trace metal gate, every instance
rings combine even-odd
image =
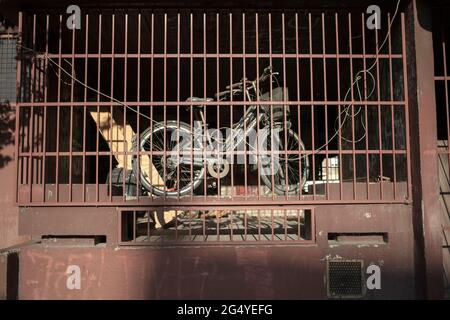
[[[268,11],[260,10],[182,10],[90,10],[81,17],[82,28],[70,30],[63,15],[37,12],[20,15],[20,34],[18,73],[20,92],[17,111],[17,204],[29,206],[90,205],[178,205],[182,204],[247,205],[343,203],[409,203],[411,198],[408,107],[404,13],[383,17],[381,31],[367,29],[363,11],[347,12],[300,10]],[[253,81],[265,76],[265,82]]]

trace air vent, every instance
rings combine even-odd
[[[364,294],[363,268],[363,260],[346,260],[341,259],[337,260],[327,260],[327,293],[329,298],[361,298]]]

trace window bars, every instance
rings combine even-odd
[[[17,111],[17,202],[21,205],[100,205],[241,204],[404,203],[411,200],[408,104],[404,13],[383,16],[381,30],[366,29],[364,11],[344,12],[306,10],[179,10],[94,10],[83,13],[81,29],[68,30],[62,13],[21,13],[18,71],[17,76],[21,86]]]

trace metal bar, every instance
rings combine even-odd
[[[308,21],[309,43],[309,51],[310,55],[309,59],[310,63],[310,99],[314,102],[314,72],[313,59],[312,55],[313,51],[312,28],[311,13],[308,13]],[[314,104],[311,104],[311,146],[312,150],[316,150],[315,141],[315,129],[314,108]],[[315,160],[316,158],[314,153],[310,156],[312,156],[312,165],[313,195],[313,199],[315,199],[316,193],[316,175]]]
[[[328,101],[327,82],[327,70],[325,54],[326,52],[325,18],[324,12],[321,16],[322,28],[322,42],[323,64],[323,70],[324,74],[323,79],[324,95],[324,99]],[[325,111],[324,109],[325,117],[325,144],[326,156],[325,154],[326,168],[327,172],[326,173],[327,178],[326,183],[326,196],[329,200],[329,170],[328,172],[329,164],[329,151],[328,125],[328,105],[324,105]],[[323,171],[322,174],[323,177]]]
[[[406,38],[405,15],[402,11],[401,16],[401,24],[402,44],[403,66],[403,78],[405,107],[406,131],[406,137],[410,137],[410,121],[408,116],[409,114],[409,107],[408,76],[407,69]],[[412,196],[412,185],[411,168],[410,149],[411,151],[410,144],[410,139],[406,139],[406,143],[407,179],[408,194],[407,196],[409,200]]]
[[[43,139],[42,143],[43,147],[42,148],[43,154],[42,159],[43,157],[42,172],[42,186],[43,190],[42,195],[42,202],[45,202],[46,186],[46,162],[47,140],[47,108],[45,105],[47,103],[48,95],[48,75],[47,71],[48,71],[49,64],[48,60],[45,60],[44,65],[46,72],[44,78],[44,107],[43,130]],[[46,18],[46,22],[45,51],[47,55],[49,48],[49,16],[47,13]],[[16,126],[16,130],[19,130],[19,127]]]
[[[369,141],[368,118],[368,107],[366,104],[364,107],[364,118],[365,126],[364,131],[365,139],[364,137],[365,143],[365,147],[366,155],[365,159],[366,173],[366,189],[367,199],[370,199],[370,190],[369,186],[370,180],[370,176],[369,145]],[[362,47],[364,57],[366,54],[366,45],[365,22],[365,15],[363,12],[361,15],[362,43]],[[367,75],[365,71],[363,76],[364,84],[364,100],[368,100],[367,87]],[[363,60],[363,70],[367,70],[367,66],[366,57]]]
[[[348,20],[349,42],[349,46],[350,58],[349,62],[350,66],[350,73],[349,77],[350,81],[351,107],[351,116],[352,146],[353,153],[352,156],[353,178],[353,199],[356,199],[356,170],[355,141],[356,137],[355,126],[355,119],[354,96],[354,90],[353,85],[354,81],[353,68],[353,59],[352,52],[353,54],[352,33],[352,20],[351,13],[348,13]]]
[[[206,199],[207,195],[208,186],[207,179],[207,162],[206,153],[208,148],[207,146],[208,142],[207,139],[208,135],[207,120],[207,107],[206,105],[202,107],[204,111],[203,126],[203,138],[204,142],[203,149],[204,152],[203,157],[203,163],[205,171],[203,185],[204,183],[204,196]],[[207,13],[203,12],[202,18],[203,24],[203,52],[204,56],[202,60],[203,60],[203,95],[204,99],[207,99],[207,65],[206,60],[207,62],[206,55],[207,51],[206,46],[206,40],[207,36],[206,27],[206,14]],[[203,227],[203,231],[205,231],[204,229]],[[231,38],[231,33],[230,36]]]
[[[73,172],[73,157],[72,153],[73,149],[73,108],[73,104],[70,107],[70,113],[69,136],[69,149],[70,153],[69,158],[69,201],[72,201],[73,197],[72,178]],[[72,55],[71,60],[71,64],[70,97],[70,102],[73,103],[74,99],[74,91],[75,61],[74,55],[75,51],[75,44],[76,28],[72,28],[72,40],[71,51]]]
[[[342,123],[341,116],[342,112],[339,104],[338,109],[338,129],[337,136],[339,139],[338,143],[339,155],[339,199],[343,201],[343,170],[342,166],[343,162],[342,151]],[[336,62],[337,78],[337,97],[340,102],[341,99],[340,68],[340,60],[338,57]],[[339,38],[339,17],[337,13],[335,13],[335,24],[336,32],[335,30],[336,46],[336,51],[338,55],[340,50],[339,45],[340,45]]]
[[[178,53],[177,62],[177,101],[180,101],[180,84],[181,80],[180,75],[180,50],[181,45],[180,38],[180,15],[178,12],[177,17],[177,55]],[[178,127],[177,134],[177,149],[179,155],[180,153],[180,133],[179,135],[180,127],[180,108],[178,104],[177,109],[177,129]],[[180,165],[178,165],[177,168],[177,185],[180,185]],[[177,198],[179,201],[180,197],[180,192],[178,192],[177,194]]]
[[[83,203],[86,199],[86,168],[86,134],[87,128],[86,124],[87,118],[87,108],[85,105],[83,108],[83,131],[82,136],[83,134],[82,140],[83,138],[82,146],[83,150],[82,165],[82,187],[83,185],[82,194]],[[84,71],[84,83],[88,84],[88,76],[87,78],[88,70],[89,46],[89,16],[90,15],[86,14],[85,27],[85,56],[84,60],[85,64]],[[84,90],[84,101],[87,101],[87,88],[85,85]]]
[[[21,150],[20,147],[19,135],[21,124],[21,112],[20,108],[17,104],[15,108],[15,126],[16,130],[14,130],[15,142],[15,150],[17,156]],[[17,59],[16,80],[16,90],[17,96],[16,98],[18,103],[21,103],[23,99],[22,94],[22,59]],[[19,156],[14,163],[16,172],[15,187],[15,203],[19,204],[20,200],[19,195],[19,187],[21,183],[22,178],[22,174],[19,175],[20,165],[23,160]],[[23,42],[23,15],[22,11],[19,11],[18,16],[18,37],[17,41],[21,51],[23,51],[21,47]]]
[[[257,182],[258,180],[257,194],[259,200],[261,193],[261,161],[259,152],[260,138],[259,140],[260,132],[260,124],[257,120],[256,144],[257,170],[257,177],[258,175]],[[258,79],[259,75],[259,30],[258,11],[255,14],[255,40],[256,60],[256,64],[255,79]],[[257,109],[257,119],[261,118],[260,117],[260,102],[261,104],[259,92],[260,87],[259,84],[259,80],[256,83],[256,87],[257,95],[256,93]],[[260,228],[259,211],[258,214],[258,239],[260,239]]]
[[[307,150],[301,151],[273,151],[275,152],[267,151],[260,151],[261,155],[281,154],[294,155],[298,154],[303,155],[309,155],[311,151]],[[381,153],[382,155],[390,155],[394,154],[399,155],[407,155],[407,152],[404,150],[382,150]],[[351,150],[342,150],[342,154],[349,155],[365,155],[367,151],[363,150],[355,150],[355,153]],[[97,154],[100,155],[105,156],[109,155],[109,151],[86,151],[86,156],[93,156]],[[142,155],[149,155],[151,154],[160,156],[164,155],[164,151],[141,151],[139,154]],[[83,156],[83,151],[76,151],[72,152],[72,156]],[[67,151],[68,152],[59,152],[58,154],[61,156],[69,156],[71,152]],[[326,151],[324,150],[314,152],[317,155],[326,155]],[[192,151],[192,155],[202,155],[204,151]],[[25,157],[30,153],[26,152],[19,152],[19,157]],[[369,150],[368,153],[371,154],[379,154],[380,152],[377,150]],[[57,153],[49,151],[45,153],[48,156],[55,156]],[[35,156],[43,156],[44,152],[36,152],[32,154]],[[245,151],[235,151],[235,155],[244,155]],[[117,155],[125,155],[125,151],[114,153]],[[173,151],[167,154],[173,155],[177,155],[177,151]],[[128,154],[133,155],[137,155],[138,153],[137,151],[133,152],[129,152]],[[439,153],[447,153],[445,150]]]
[[[257,58],[266,59],[270,57],[271,55],[267,53],[245,53],[207,53],[206,58],[222,58],[226,59],[233,58]],[[286,53],[286,55],[278,53],[272,53],[272,58],[304,58],[302,59],[316,58],[320,59],[324,56],[322,53],[302,54]],[[140,58],[151,58],[152,56],[155,58],[177,58],[179,54],[173,53],[167,53],[167,55],[160,53],[156,53],[153,55],[150,53],[142,53]],[[110,58],[114,55],[115,58],[125,58],[125,54],[119,53],[112,54],[110,53],[101,53],[97,54],[90,54],[90,57],[95,58]],[[327,53],[324,58],[331,59],[349,59],[351,55],[342,53],[340,54]],[[201,58],[205,57],[204,53],[182,53],[179,58]],[[365,55],[355,53],[351,56],[356,59],[363,59]],[[126,56],[130,58],[138,58],[138,53],[130,53]],[[53,58],[57,58],[59,54],[49,53],[47,57]],[[61,58],[71,58],[72,54],[62,54]],[[83,58],[85,54],[81,53],[82,54],[75,54],[74,58]],[[376,54],[369,54],[365,57],[374,59],[376,58]],[[389,58],[388,54],[379,54],[379,58]],[[392,58],[402,58],[401,54],[393,54]]]
[[[63,107],[78,106],[94,106],[98,105],[103,106],[122,106],[125,104],[130,107],[139,105],[144,106],[157,106],[165,103],[166,106],[175,107],[178,105],[183,106],[191,106],[193,102],[183,101],[173,101],[129,101],[120,102],[112,101],[96,103],[98,102],[65,102],[49,102],[45,105],[49,107],[54,107],[59,106]],[[306,100],[300,101],[291,100],[286,102],[287,105],[301,105],[318,106],[326,104],[330,106],[338,106],[350,101],[331,100],[329,101],[322,101],[318,100],[310,101]],[[386,106],[396,105],[400,106],[405,105],[405,101],[392,101],[385,100],[381,101],[360,101],[360,105],[366,105],[371,106],[375,105]],[[225,101],[214,102],[206,101],[201,103],[207,106],[215,105],[224,106],[229,106],[229,102]],[[42,102],[24,102],[17,106],[24,108],[34,106],[43,106]],[[255,101],[240,101],[234,100],[232,105],[240,105],[251,106]],[[262,106],[274,104],[272,103],[274,102],[261,100],[257,103]]]
[[[226,200],[217,201],[217,199],[212,200],[209,198],[201,204],[206,207],[211,206],[212,209],[219,205],[224,206],[249,205],[280,205],[279,200],[270,200],[249,198],[239,198],[235,197],[234,201]],[[85,207],[117,207],[117,204],[114,204],[108,201],[90,202],[75,201],[69,202],[65,201],[55,202],[39,202],[35,201],[31,203],[26,203],[26,206],[31,207],[39,207],[43,206],[50,207],[57,207],[62,205],[72,207],[82,206]],[[198,205],[199,201],[192,200],[175,201],[149,200],[144,202],[143,200],[139,203],[135,201],[127,201],[126,203],[122,203],[121,206],[126,207],[148,204],[157,207],[162,207],[167,210],[176,205]],[[345,199],[337,204],[343,205],[347,204],[351,205],[364,204],[376,204],[385,205],[394,204],[411,205],[412,201],[405,199],[397,200],[390,200],[385,198],[384,200],[368,200],[364,199],[348,200]],[[328,200],[322,200],[317,197],[313,201],[312,196],[304,196],[304,199],[300,201],[298,199],[294,200],[283,201],[283,205],[327,205],[335,203]]]
[[[232,14],[230,11],[229,16],[229,36],[230,36],[229,40],[230,60],[229,58],[230,78],[229,77],[230,84],[230,89],[233,82],[233,37]],[[233,100],[233,94],[230,94],[230,106],[229,104],[230,112],[230,127],[233,127],[233,105],[234,107]],[[232,164],[231,169],[231,198],[233,199],[235,191],[234,188],[234,167]],[[233,154],[235,151],[234,139],[231,139],[231,148],[232,152],[231,152],[234,162],[234,156]],[[206,114],[205,117],[206,119]]]
[[[298,20],[298,14],[296,11],[295,16],[295,50],[297,57],[295,60],[296,62],[296,82],[297,96],[297,100],[301,100],[300,81],[300,65],[298,56],[299,52],[299,35],[298,31],[299,27]],[[298,130],[300,134],[300,140],[301,138],[302,127],[301,124],[301,111],[300,104],[297,104],[297,120]],[[301,148],[299,144],[298,156],[299,168],[299,174],[301,175],[303,173],[302,166],[302,161],[303,157],[309,157],[306,155],[302,157],[300,152]],[[299,200],[302,196],[303,190],[303,184],[299,191]],[[306,176],[305,179],[309,179]],[[300,176],[301,179],[303,178]]]
[[[393,178],[394,182],[393,187],[393,193],[395,199],[397,195],[397,180],[396,161],[396,157],[395,153],[396,147],[395,135],[396,137],[395,124],[395,119],[394,106],[391,106],[391,120],[392,142],[392,147],[393,155],[392,153],[393,161]],[[388,34],[388,41],[389,63],[389,72],[390,94],[391,100],[394,100],[394,92],[393,94],[394,88],[393,73],[392,52],[392,46],[391,31]],[[391,25],[391,20],[390,13],[388,13],[388,25]]]
[[[141,116],[140,105],[137,105],[137,109],[136,120],[137,124],[136,139],[136,150],[132,150],[138,152],[136,159],[137,163],[136,184],[136,196],[138,203],[140,200],[140,172],[141,168],[140,167],[141,162],[139,153],[140,149],[140,124]],[[142,29],[141,22],[141,14],[139,11],[138,18],[137,42],[138,40],[137,49],[138,56],[137,61],[137,101],[140,101],[141,89],[141,27]],[[150,212],[147,212],[148,218],[148,232],[147,234],[149,240],[150,238]]]
[[[164,30],[163,37],[164,41],[163,46],[164,44],[163,50],[164,54],[163,61],[164,65],[163,66],[163,98],[164,104],[167,100],[167,13],[164,13]],[[167,132],[167,107],[165,103],[163,106],[164,139],[163,146],[164,153],[163,158],[167,161],[167,136],[166,138]],[[166,200],[167,183],[164,182],[167,181],[167,168],[164,164],[163,173],[164,191],[164,200]]]
[[[382,154],[383,146],[382,134],[381,121],[381,105],[379,104],[377,110],[378,112],[378,135],[379,147],[378,145],[379,151],[379,159],[380,177],[383,177],[383,158]],[[379,45],[379,35],[378,28],[375,32],[375,40],[377,56],[376,61],[377,61],[376,65],[377,75],[376,80],[377,78],[377,99],[378,103],[380,102],[381,96],[380,73],[379,57],[378,54],[380,50]],[[384,198],[383,193],[383,188],[382,183],[379,183],[380,193],[380,197],[381,201]]]
[[[220,60],[218,55],[220,51],[220,32],[219,13],[216,13],[216,51],[217,55],[216,62],[216,92],[220,92]],[[220,135],[220,108],[218,104],[216,108],[217,118],[217,129],[216,134],[218,138]],[[219,176],[217,179],[217,196],[219,200],[221,196],[221,180]],[[216,230],[217,228],[217,238],[219,239],[219,218],[218,216]],[[216,157],[219,164],[219,152]],[[217,101],[219,101],[219,97],[217,94]]]
[[[112,169],[113,147],[113,119],[114,111],[112,103],[110,109],[109,126],[109,136],[110,142],[109,165],[109,174],[111,175],[111,179],[109,179],[109,199],[111,203],[113,199],[112,194]],[[112,32],[111,41],[111,50],[112,54],[111,59],[111,71],[110,88],[110,92],[111,102],[113,101],[114,97],[114,61],[115,55],[114,57],[115,47],[115,13],[112,14],[111,27]]]
[[[284,134],[285,168],[284,167],[285,173],[285,192],[286,200],[288,197],[288,189],[289,191],[288,184],[289,176],[288,167],[288,163],[289,159],[287,154],[288,142],[287,138],[289,133],[288,133],[290,128],[287,128],[287,114],[286,105],[283,104],[283,118],[285,126],[284,127],[285,134]],[[286,60],[285,55],[286,51],[285,40],[285,16],[283,11],[282,16],[282,36],[283,68],[283,85],[287,84],[286,83]],[[283,102],[287,102],[286,92],[283,87]],[[301,172],[299,172],[300,177],[299,178],[301,182]],[[286,238],[287,236],[287,230],[286,232]]]
[[[96,127],[96,152],[95,156],[96,160],[96,188],[95,192],[96,196],[96,201],[99,202],[99,156],[98,152],[99,150],[100,134],[100,130],[99,126],[100,122],[100,106],[97,104],[96,109],[97,116]],[[98,19],[98,24],[99,22],[98,29],[98,52],[101,53],[102,49],[102,15],[100,12]],[[97,60],[97,91],[100,92],[101,90],[101,60],[100,56]],[[97,93],[97,103],[100,102],[100,95],[101,94]]]
[[[126,138],[127,136],[126,129],[127,131],[127,110],[126,106],[123,106],[123,129],[124,131],[122,145],[123,143],[123,149],[125,153],[123,157],[124,157],[122,175],[122,199],[124,203],[127,199],[126,179],[127,181],[128,163],[127,164],[128,157],[128,147]],[[128,15],[126,12],[124,19],[125,28],[124,33],[124,50],[125,56],[124,60],[123,91],[124,100],[127,100],[128,65]]]
[[[243,79],[246,79],[246,24],[245,13],[242,13],[242,34],[243,56]],[[246,140],[243,145],[244,149],[244,176],[245,196],[248,196],[248,174],[247,169],[248,171],[247,160],[248,159],[247,152],[247,145]],[[247,109],[245,105],[243,105],[243,115],[247,114]],[[247,124],[244,120],[244,132],[247,132]],[[244,212],[245,218],[245,226],[247,221],[247,215],[246,211]],[[245,240],[247,237],[247,227],[246,225],[245,227]],[[246,101],[247,97],[244,93],[243,98],[244,102]]]
[[[269,43],[269,65],[272,66],[273,64],[273,60],[272,55],[273,51],[272,44],[272,17],[270,11],[268,14],[268,21]],[[274,178],[275,174],[274,169],[274,154],[272,153],[270,154],[271,160],[271,172],[272,176],[271,177],[272,183],[271,185],[272,199],[275,199],[275,182]],[[271,117],[270,118],[270,135],[268,138],[271,142],[271,148],[273,148],[274,129],[273,116],[273,104],[269,104]],[[274,228],[274,221],[273,210],[271,210],[271,239],[273,242],[274,234],[273,230]],[[269,91],[270,101],[273,101],[272,74],[270,74],[270,80]]]
[[[155,54],[154,45],[154,37],[155,39],[154,30],[154,14],[152,11],[151,18],[151,38],[150,42],[151,50],[151,54],[152,54],[150,62],[151,66],[150,75],[150,101],[154,102],[154,52]],[[150,157],[149,166],[148,170],[150,171],[150,180],[153,181],[153,172],[152,168],[153,158],[153,134],[150,137],[150,152],[151,150]],[[154,109],[153,104],[150,107],[150,119],[153,119]],[[150,130],[153,131],[153,121],[150,121]],[[141,149],[139,144],[138,150]],[[153,196],[149,197],[153,200]],[[138,141],[141,139],[139,137]]]
[[[32,199],[33,173],[33,162],[34,140],[34,108],[32,105],[30,108],[30,117],[29,121],[30,125],[27,138],[29,139],[28,144],[29,155],[28,160],[28,173],[27,180],[29,184],[28,202],[32,203]],[[30,77],[31,83],[31,87],[30,98],[32,102],[35,102],[35,89],[36,91],[35,74],[36,70],[35,63],[36,59],[34,56],[31,61],[31,73]],[[32,47],[33,51],[36,51],[36,14],[33,14],[32,33]]]
[[[60,105],[57,105],[57,109],[56,132],[56,152],[57,150],[56,159],[56,179],[55,177],[57,187],[56,190],[56,202],[59,202],[59,162],[60,156],[59,158],[60,147],[59,149],[60,141]],[[58,54],[59,52],[58,63],[60,67],[62,59],[61,57],[62,47],[62,15],[59,15],[59,33]],[[57,98],[57,102],[61,103],[61,68],[58,68],[58,73]]]

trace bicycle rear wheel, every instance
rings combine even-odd
[[[162,123],[158,123],[144,131],[140,136],[139,146],[139,150],[142,154],[133,158],[133,170],[136,177],[139,177],[141,185],[148,191],[158,196],[174,197],[190,195],[192,189],[197,188],[202,181],[204,173],[204,166],[199,166],[181,161],[182,154],[189,153],[192,148],[199,150],[201,147],[199,139],[193,139],[191,129],[187,124],[180,122],[179,124],[175,121],[167,121],[166,124]],[[134,141],[134,150],[138,150],[137,141]]]

